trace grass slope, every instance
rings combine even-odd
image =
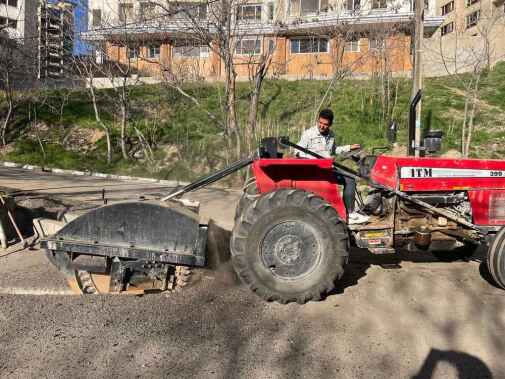
[[[207,112],[220,116],[220,101],[223,96],[223,86],[197,83],[189,85],[184,89],[200,101],[200,108],[176,91],[159,85],[149,85],[131,88],[130,97],[132,106],[129,134],[133,145],[135,141],[134,127],[140,130],[154,146],[154,163],[135,159],[122,161],[118,144],[117,117],[114,112],[113,93],[109,90],[99,91],[102,118],[113,129],[114,157],[111,166],[105,163],[105,142],[103,137],[85,150],[68,144],[68,136],[80,131],[98,129],[89,97],[85,89],[72,92],[60,118],[58,111],[59,101],[64,90],[39,92],[31,95],[17,109],[15,121],[9,130],[10,148],[4,150],[2,159],[54,167],[81,169],[165,178],[191,179],[226,163],[226,147],[222,130],[217,123],[208,117]],[[344,143],[361,143],[368,148],[385,145],[385,128],[387,121],[383,120],[378,82],[373,80],[348,80],[339,83],[330,91],[323,105],[334,110],[336,117],[334,128]],[[305,128],[309,127],[328,85],[327,81],[293,81],[274,80],[266,82],[262,93],[257,137],[286,134],[296,140]],[[505,136],[505,64],[500,64],[483,77],[471,152],[472,156],[500,158],[505,154],[504,140]],[[444,149],[459,149],[465,101],[462,82],[454,77],[426,79],[423,102],[423,127],[445,131]],[[397,94],[389,99],[394,106],[389,112],[400,126],[399,143],[406,141],[410,80],[398,79],[395,83]],[[238,87],[239,98],[238,113],[241,125],[245,123],[249,104],[247,83],[240,83]],[[6,109],[0,98],[0,112]],[[257,145],[255,141],[250,141],[250,147]],[[35,121],[44,127],[34,127]]]

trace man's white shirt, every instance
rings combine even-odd
[[[334,133],[330,130],[326,135],[321,134],[318,127],[314,126],[304,131],[298,144],[299,145],[320,155],[327,158],[331,158],[332,155],[336,155],[348,152],[351,150],[351,145],[336,146]],[[296,155],[301,158],[315,158],[312,156],[298,151]]]

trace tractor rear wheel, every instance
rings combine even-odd
[[[505,227],[498,232],[489,248],[487,256],[487,263],[489,271],[497,284],[505,290]]]
[[[348,235],[345,225],[339,218],[335,209],[323,199],[309,192],[292,189],[281,189],[261,196],[246,208],[234,228],[231,241],[232,262],[240,278],[259,296],[269,301],[304,303],[311,300],[320,300],[321,296],[334,289],[335,281],[342,277],[347,260],[349,247]]]
[[[237,205],[235,213],[235,217],[234,219],[236,223],[242,214],[254,201],[258,196],[258,192],[255,178],[253,177],[248,180],[244,186],[242,195]]]

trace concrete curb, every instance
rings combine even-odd
[[[119,175],[96,172],[73,170],[68,170],[56,168],[48,168],[34,165],[24,164],[6,161],[0,161],[0,166],[11,168],[19,168],[34,171],[42,171],[46,173],[51,173],[60,175],[81,176],[89,176],[103,179],[122,180],[120,181],[132,182],[132,181],[148,183],[157,183],[169,187],[175,187],[188,185],[190,182],[174,180],[167,180],[152,178],[127,176],[123,175]],[[208,187],[213,188],[225,189],[229,191],[242,191],[241,188],[232,188],[214,184]]]
[[[48,168],[34,165],[24,164],[6,161],[0,161],[0,166],[11,168],[19,168],[34,171],[41,171],[60,175],[81,176],[89,176],[104,179],[109,179],[125,181],[129,182],[134,181],[150,183],[158,183],[168,187],[186,186],[189,182],[173,180],[167,180],[152,178],[127,176],[86,171],[72,170],[68,170],[56,168]]]

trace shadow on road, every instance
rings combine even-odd
[[[485,363],[480,359],[467,353],[458,351],[432,349],[429,353],[418,373],[411,378],[414,379],[428,379],[435,378],[435,372],[438,364],[442,362],[448,363],[457,370],[457,379],[471,379],[475,378],[486,379],[492,379],[493,377],[491,371]]]
[[[357,285],[359,280],[367,275],[367,270],[372,266],[379,266],[384,269],[402,269],[401,262],[426,263],[449,263],[459,261],[467,262],[474,261],[479,262],[479,272],[482,278],[491,285],[496,288],[500,288],[495,282],[488,270],[486,260],[486,251],[484,247],[476,249],[468,246],[464,246],[453,249],[438,245],[436,249],[425,251],[415,249],[411,251],[402,249],[393,254],[387,254],[381,255],[373,254],[365,249],[353,248],[350,253],[350,259],[343,276],[337,284],[335,289],[326,296],[344,293],[346,288]]]

